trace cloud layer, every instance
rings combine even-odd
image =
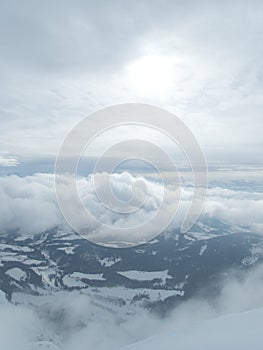
[[[181,198],[179,202],[178,189],[171,184],[166,191],[166,199],[163,203],[163,186],[158,182],[142,177],[136,177],[126,172],[111,176],[112,194],[122,203],[122,207],[115,207],[107,197],[108,193],[105,187],[105,177],[109,178],[109,174],[96,174],[97,193],[94,188],[93,176],[79,178],[77,182],[81,200],[87,209],[98,222],[91,221],[87,215],[77,210],[79,204],[72,201],[68,179],[64,176],[62,189],[66,194],[66,205],[69,211],[76,212],[76,219],[80,227],[86,227],[88,234],[102,242],[108,240],[113,242],[116,240],[125,241],[125,228],[135,228],[134,240],[139,242],[151,237],[158,227],[153,219],[160,210],[160,225],[166,222],[170,216],[170,212],[174,209],[174,204],[178,202],[179,210],[169,229],[178,228],[181,224],[186,210],[190,203],[193,192],[191,187],[182,187],[181,192]],[[56,227],[67,227],[58,207],[54,185],[54,176],[50,174],[36,174],[32,176],[20,177],[16,175],[0,177],[0,199],[3,204],[0,215],[0,228],[2,233],[6,233],[16,231],[22,234],[37,234]],[[210,217],[229,222],[234,225],[247,227],[256,233],[262,233],[263,223],[263,206],[262,193],[252,189],[230,189],[218,187],[213,187],[208,190],[208,194],[203,212]],[[140,237],[140,231],[135,229],[147,221],[154,223],[148,227],[149,232],[144,232],[144,236]],[[106,203],[102,203],[98,193],[106,198]],[[129,199],[133,199],[134,193],[136,200],[129,203]],[[127,208],[133,212],[124,213]],[[113,228],[110,232],[107,225]]]
[[[159,105],[175,113],[186,122],[206,149],[211,160],[228,160],[262,162],[257,154],[262,153],[262,57],[263,47],[261,38],[262,28],[262,2],[256,0],[248,2],[223,1],[215,3],[207,1],[182,3],[175,1],[154,2],[150,7],[148,1],[125,3],[119,1],[95,3],[79,0],[73,4],[68,1],[56,4],[46,0],[45,7],[28,0],[26,5],[15,0],[0,5],[0,35],[1,51],[0,74],[2,84],[0,118],[2,135],[0,148],[2,152],[17,156],[21,160],[26,157],[37,158],[56,154],[63,139],[72,126],[93,111],[108,105],[133,101]]]

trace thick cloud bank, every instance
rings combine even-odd
[[[43,232],[61,224],[61,219],[57,205],[53,184],[54,180],[52,175],[44,174],[38,174],[33,176],[21,177],[13,175],[0,178],[0,200],[2,204],[0,214],[0,230],[2,233],[6,233],[14,231],[24,234],[34,234]]]
[[[205,209],[205,213],[212,217],[230,222],[234,225],[241,226],[245,226],[252,230],[256,233],[261,234],[263,233],[263,193],[252,187],[250,191],[246,190],[238,190],[216,187],[209,190]]]
[[[117,198],[125,203],[135,195],[139,202],[132,202],[131,209],[137,209],[130,213],[125,213],[109,208],[111,203],[102,204],[94,187],[93,183],[94,177],[78,178],[78,188],[81,199],[87,209],[99,222],[95,225],[93,221],[89,226],[89,220],[81,215],[78,217],[80,226],[85,224],[88,229],[103,240],[107,233],[106,224],[116,229],[116,237],[113,231],[111,240],[120,239],[118,228],[135,227],[140,225],[147,221],[151,221],[156,213],[161,210],[160,220],[166,221],[169,213],[174,208],[173,203],[178,200],[177,188],[171,185],[167,191],[166,200],[163,204],[163,187],[160,183],[141,177],[136,178],[128,173],[111,175],[112,192]],[[64,228],[66,224],[58,208],[54,184],[54,176],[50,174],[37,174],[26,177],[13,176],[0,177],[0,200],[2,204],[0,214],[0,233],[7,233],[15,231],[25,235],[39,233],[59,226]],[[256,232],[261,234],[263,226],[263,202],[262,193],[255,190],[239,190],[214,187],[208,190],[208,194],[205,204],[204,213],[210,217],[228,221],[234,225],[246,226]],[[191,187],[181,188],[181,199],[178,214],[175,221],[170,226],[170,230],[180,224],[184,210],[189,204],[193,192]],[[67,204],[70,210],[74,211],[78,205],[71,199],[67,181],[64,177],[64,192],[68,193]],[[96,184],[100,194],[104,194],[105,178],[109,174],[98,174]],[[157,228],[149,225],[149,236]],[[141,237],[135,237],[138,241]]]

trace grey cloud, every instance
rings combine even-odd
[[[1,43],[3,47],[2,61],[6,59],[6,65],[18,64],[18,67],[33,70],[38,69],[56,74],[65,70],[80,70],[85,69],[90,71],[104,69],[108,66],[124,60],[126,50],[131,54],[134,49],[133,42],[137,37],[134,33],[142,34],[147,26],[143,19],[147,9],[143,4],[138,6],[138,16],[132,17],[137,8],[128,3],[100,1],[95,3],[91,1],[77,1],[73,4],[69,1],[55,3],[48,1],[44,4],[40,2],[30,1],[23,3],[14,1],[2,5],[1,17],[2,35]]]
[[[2,135],[1,148],[14,155],[45,156],[56,153],[62,140],[73,125],[89,113],[107,105],[133,101],[150,103],[168,108],[186,121],[208,152],[212,154],[211,159],[231,159],[261,161],[254,154],[262,150],[261,140],[262,118],[262,55],[263,47],[261,38],[262,24],[260,16],[262,5],[261,1],[235,1],[215,3],[207,1],[195,2],[164,1],[160,2],[84,1],[68,2],[10,1],[1,3],[0,20],[0,42],[1,46],[0,75],[2,87],[0,97],[0,115]],[[145,55],[156,53],[170,58],[175,64],[175,72],[171,73],[172,86],[166,94],[148,95],[133,88],[125,72],[126,65]],[[225,147],[231,147],[232,155],[225,151]],[[219,151],[213,153],[213,147],[218,147]]]

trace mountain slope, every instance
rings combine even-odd
[[[220,350],[224,349],[231,350],[245,350],[249,349],[258,350],[262,350],[263,336],[261,324],[263,316],[263,308],[252,310],[247,312],[223,316],[196,324],[183,329],[176,330],[148,338],[126,347],[122,348],[124,350],[157,350],[161,349],[168,350]]]
[[[161,312],[165,312],[173,305],[192,296],[206,287],[212,286],[208,292],[217,292],[219,277],[225,274],[228,269],[234,268],[245,269],[262,260],[263,254],[263,237],[254,234],[242,229],[222,223],[206,221],[197,223],[189,233],[183,235],[178,232],[163,233],[155,239],[136,247],[122,249],[98,246],[69,231],[54,230],[41,235],[25,238],[14,235],[0,238],[0,252],[1,256],[0,273],[0,289],[5,292],[11,301],[14,293],[19,292],[40,295],[63,290],[67,291],[80,290],[107,298],[114,303],[120,303],[139,304],[150,309],[156,309]]]

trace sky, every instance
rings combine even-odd
[[[163,108],[175,114],[189,127],[204,150],[209,162],[261,164],[262,141],[263,69],[262,59],[263,49],[262,35],[263,25],[261,15],[263,7],[262,1],[115,1],[22,1],[0,1],[0,122],[1,127],[0,150],[0,167],[15,166],[19,164],[38,162],[40,171],[52,171],[46,160],[55,157],[63,140],[72,127],[90,114],[106,106],[131,102],[152,104]]]
[[[210,182],[203,214],[215,220],[225,220],[234,226],[244,226],[253,233],[263,234],[262,172],[253,167],[262,167],[263,93],[263,23],[262,18],[263,2],[259,0],[242,1],[146,0],[123,1],[59,0],[55,1],[25,0],[0,0],[0,174],[15,173],[23,176],[0,176],[0,200],[3,204],[0,214],[0,235],[15,231],[24,235],[36,234],[59,227],[66,228],[55,196],[53,175],[54,161],[63,141],[72,128],[89,115],[105,107],[125,103],[142,103],[157,106],[175,114],[189,127],[203,150],[209,165],[217,164],[220,169],[237,166],[238,172],[218,171],[209,174]],[[236,278],[228,281],[216,310],[199,304],[183,305],[178,323],[185,319],[185,326],[192,317],[212,316],[262,306],[262,273],[254,271],[242,285]],[[34,337],[38,339],[45,327],[34,313],[26,309],[17,313],[14,306],[0,304],[0,339],[5,349],[19,347]],[[91,339],[103,349],[113,342],[127,338],[115,326],[108,328],[103,324],[81,334],[76,329],[66,349],[75,348],[77,340],[82,348],[86,348],[87,339]],[[114,229],[123,225],[122,216],[100,207],[91,188],[90,178],[80,177],[79,188],[84,202],[101,223],[111,224]],[[147,204],[125,223],[129,228],[148,219],[159,209],[161,200],[159,183],[145,179],[149,190]],[[93,163],[101,147],[122,140],[126,134],[119,130],[103,136],[87,154]],[[133,177],[125,173],[113,178],[114,191],[124,202],[134,181]],[[161,135],[142,132],[141,136],[170,148]],[[133,335],[138,336],[152,325],[144,318],[138,323]],[[105,238],[104,225],[93,228],[101,243]],[[85,310],[81,300],[77,308],[72,304],[77,319]],[[237,320],[244,334],[250,317]],[[185,188],[182,197],[182,205],[187,204],[191,196]],[[170,186],[169,199],[174,202],[176,188]],[[161,217],[165,222],[169,209],[169,201]],[[206,340],[207,328],[203,325],[202,337]],[[102,328],[110,333],[103,338]],[[68,205],[75,207],[69,195]],[[128,135],[138,134],[130,129]],[[123,238],[115,235],[110,240]],[[242,172],[247,165],[250,171]],[[161,325],[157,322],[154,331]],[[72,301],[78,302],[74,295]]]

